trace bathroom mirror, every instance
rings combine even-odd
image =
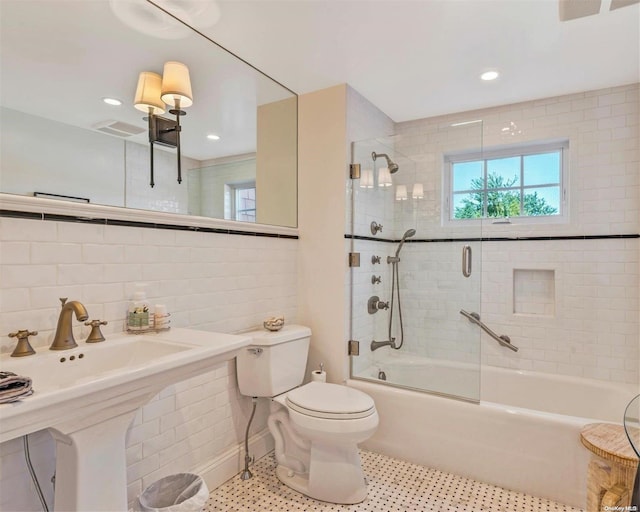
[[[221,12],[214,1],[190,2],[199,9],[187,21],[197,30],[193,30],[147,0],[100,0],[82,3],[74,0],[3,0],[0,5],[0,193],[12,194],[291,227],[297,224],[297,95],[195,31],[214,24]],[[150,186],[150,161],[147,114],[133,107],[139,73],[149,71],[162,75],[164,63],[175,60],[188,66],[193,102],[180,117],[180,137],[182,184],[177,181],[177,148],[153,145],[154,187]],[[168,105],[162,117],[175,121]],[[120,100],[120,105],[105,104],[104,99]]]

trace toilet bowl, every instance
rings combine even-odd
[[[275,398],[268,424],[276,443],[277,478],[285,484],[301,493],[318,500],[341,504],[352,504],[362,502],[367,496],[366,480],[361,465],[357,444],[369,438],[377,429],[379,418],[372,399],[358,390],[335,384],[312,382]]]
[[[238,383],[241,394],[252,397],[271,397],[271,407],[267,425],[275,441],[276,475],[285,485],[314,499],[339,504],[354,504],[363,501],[367,495],[366,481],[362,469],[357,444],[366,440],[375,432],[379,420],[373,399],[361,391],[338,384],[311,382],[302,386],[311,333],[307,327],[290,325],[277,332],[257,331],[248,334],[253,338],[252,344],[238,354],[236,361]]]

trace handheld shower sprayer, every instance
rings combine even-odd
[[[403,346],[404,338],[404,332],[400,293],[399,255],[402,247],[408,238],[415,236],[417,230],[413,229],[406,230],[401,239],[394,256],[387,256],[387,263],[392,265],[391,274],[392,279],[391,288],[391,295],[389,316],[388,329],[388,339],[385,341],[371,341],[371,350],[374,351],[384,346],[389,346],[393,349],[398,350]],[[397,307],[400,332],[398,344],[395,337],[392,336],[393,330],[394,310],[397,302]]]
[[[395,256],[398,257],[401,249],[407,238],[410,238],[416,235],[416,230],[414,229],[408,229],[403,235],[396,252]]]
[[[401,250],[407,238],[413,237],[416,233],[416,229],[409,229],[404,233],[398,246],[396,251],[395,256],[387,256],[387,262],[388,264],[392,263],[396,263],[400,261],[399,256]]]
[[[389,171],[392,174],[396,173],[399,169],[399,167],[397,163],[393,162],[387,154],[381,153],[372,152],[371,156],[372,156],[373,161],[377,161],[375,160],[380,157],[384,157],[386,160]]]

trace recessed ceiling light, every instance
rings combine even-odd
[[[207,135],[207,138],[211,140],[219,140],[220,138],[220,136],[214,134],[211,134]]]
[[[498,78],[499,74],[496,70],[490,70],[485,72],[480,75],[481,80],[485,81],[489,81],[494,80]]]
[[[114,106],[119,106],[123,103],[121,101],[115,98],[104,97],[103,100],[106,104]]]

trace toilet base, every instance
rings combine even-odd
[[[311,462],[308,475],[296,473],[288,468],[279,464],[276,469],[276,475],[280,481],[289,487],[311,498],[321,501],[338,504],[356,504],[365,500],[367,496],[366,481],[361,466],[360,458],[357,446],[334,445],[314,442],[311,448]]]

